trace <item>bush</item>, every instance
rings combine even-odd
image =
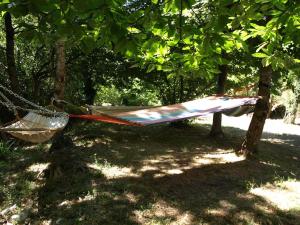
[[[102,85],[97,88],[97,93],[95,99],[95,104],[98,105],[103,105],[108,103],[112,105],[119,105],[122,103],[122,99],[120,91],[113,85],[109,87],[107,86],[102,86]]]
[[[8,158],[7,157],[10,155],[11,151],[10,147],[7,143],[3,142],[0,142],[0,160],[4,160]]]
[[[11,144],[8,142],[0,142],[0,160],[6,160],[15,156],[17,152],[13,149],[12,144]]]
[[[113,85],[108,87],[109,86],[99,86],[95,100],[95,105],[105,105],[107,104],[115,106],[119,105],[136,106],[160,105],[159,95],[154,86],[149,85],[137,78],[133,79],[128,87],[122,88],[118,88]]]

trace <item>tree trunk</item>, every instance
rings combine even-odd
[[[49,179],[56,179],[60,178],[63,174],[63,165],[60,159],[60,153],[63,149],[66,150],[70,144],[65,143],[72,143],[71,139],[65,136],[63,130],[54,136],[53,141],[51,147],[49,151],[51,161],[49,167]],[[64,95],[66,76],[66,68],[65,61],[66,63],[65,54],[65,43],[62,39],[56,42],[56,70],[55,83],[54,98],[58,100],[64,100]],[[61,105],[56,106],[62,110],[63,110],[63,105],[59,104]]]
[[[94,83],[92,77],[92,73],[87,73],[84,77],[84,91],[86,99],[86,104],[92,105],[94,102],[95,97],[97,93],[97,92],[94,87]]]
[[[56,71],[55,84],[55,88],[54,95],[55,99],[62,100],[64,99],[64,95],[66,78],[66,68],[65,49],[65,44],[64,40],[58,40],[56,44]]]
[[[15,46],[14,39],[15,32],[12,23],[12,18],[10,13],[6,12],[4,16],[5,25],[6,39],[6,52],[7,68],[7,72],[9,77],[10,83],[10,85],[13,91],[19,93],[20,89],[19,82],[17,76],[15,60],[14,47]]]
[[[253,116],[247,132],[246,137],[241,147],[241,151],[245,156],[249,156],[257,152],[259,142],[261,138],[264,126],[268,113],[270,105],[270,90],[272,75],[272,69],[269,65],[269,67],[265,67],[261,68],[260,73],[259,87],[258,94],[261,98],[256,103]]]
[[[225,136],[222,130],[222,113],[220,112],[216,112],[218,113],[214,113],[213,118],[213,122],[210,133],[210,136],[215,137]],[[220,71],[221,71],[218,77],[217,86],[217,90],[216,94],[219,95],[224,95],[225,91],[225,85],[227,77],[227,67],[226,65],[222,65],[221,67],[220,65]]]
[[[180,96],[179,101],[181,104],[184,100],[184,80],[183,76],[180,76]]]

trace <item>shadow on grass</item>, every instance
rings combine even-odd
[[[260,154],[256,160],[239,160],[230,162],[222,161],[225,156],[234,152],[241,142],[244,131],[234,128],[224,128],[228,136],[224,139],[208,139],[209,126],[188,127],[183,129],[179,129],[162,126],[146,128],[137,128],[106,126],[86,126],[72,134],[76,147],[66,150],[61,159],[65,174],[59,179],[52,181],[46,180],[44,184],[35,190],[37,194],[37,209],[33,211],[30,219],[35,224],[166,224],[293,224],[297,224],[297,218],[291,214],[277,209],[264,199],[248,192],[251,187],[275,182],[279,178],[283,180],[292,179],[300,180],[300,167],[299,136],[293,135],[273,135],[265,134],[261,146]],[[123,168],[130,168],[120,175],[108,176],[105,171],[112,171]],[[73,167],[82,163],[83,167]]]

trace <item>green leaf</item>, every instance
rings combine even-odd
[[[268,57],[268,55],[264,53],[258,52],[257,53],[253,53],[252,56],[258,58],[264,58]]]
[[[83,47],[84,52],[89,53],[95,48],[96,44],[95,40],[91,37],[87,36],[82,39],[82,43],[84,47],[84,49]]]
[[[156,66],[154,64],[150,64],[148,67],[147,72],[146,70],[147,73],[151,72],[156,69]]]
[[[271,63],[271,57],[266,57],[262,59],[262,65],[265,67],[269,66]]]

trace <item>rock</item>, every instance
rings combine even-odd
[[[1,215],[5,215],[7,213],[12,211],[17,208],[17,206],[15,203],[14,205],[1,211],[0,214]]]
[[[276,107],[275,105],[271,111],[270,115],[270,119],[283,119],[285,115],[286,111],[286,107],[283,105],[277,105]]]
[[[21,220],[20,219],[20,215],[16,214],[11,216],[11,220],[14,222],[20,222]]]
[[[14,214],[16,215],[11,216],[11,220],[14,222],[18,222],[19,223],[25,221],[28,217],[30,210],[31,209],[26,209],[22,210],[19,214]]]

